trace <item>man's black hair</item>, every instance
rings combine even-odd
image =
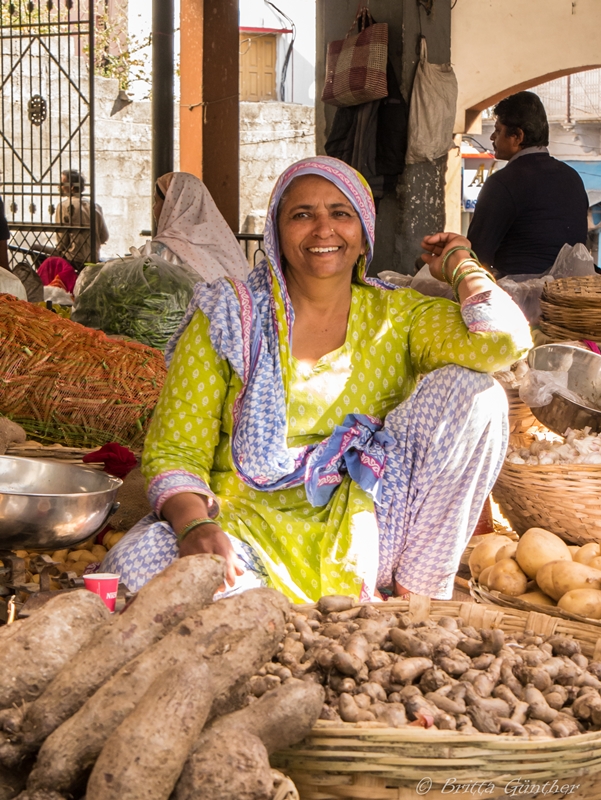
[[[82,194],[85,188],[85,180],[83,176],[78,171],[74,170],[67,170],[61,170],[61,177],[62,175],[66,176],[69,185],[73,191],[79,194]]]
[[[545,109],[540,99],[536,94],[526,91],[522,91],[501,100],[493,109],[495,115],[500,123],[507,127],[507,135],[516,135],[521,130],[525,136],[520,147],[545,146],[549,145],[549,126]]]

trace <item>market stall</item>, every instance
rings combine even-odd
[[[0,297],[0,319],[14,343],[0,367],[14,399],[0,411],[7,418],[0,464],[0,514],[4,547],[0,558],[0,629],[0,798],[27,800],[186,800],[202,796],[208,800],[333,800],[338,797],[406,800],[423,793],[438,799],[460,786],[487,786],[487,796],[546,793],[542,786],[567,787],[572,798],[601,798],[601,541],[598,501],[601,475],[601,405],[596,398],[601,359],[588,345],[541,348],[504,377],[510,410],[511,444],[494,496],[517,536],[476,535],[465,559],[471,569],[473,602],[431,601],[422,597],[363,605],[347,597],[325,597],[314,606],[293,606],[274,590],[257,589],[213,603],[223,579],[223,560],[210,555],[178,559],[133,596],[120,586],[114,615],[103,598],[83,587],[125,532],[149,511],[136,461],[165,373],[162,353],[147,345],[112,338],[19,301]],[[594,328],[579,336],[593,343]],[[552,294],[541,300],[544,315]],[[16,487],[17,466],[25,472]],[[542,385],[550,402],[540,401]],[[556,356],[544,364],[541,353]]]

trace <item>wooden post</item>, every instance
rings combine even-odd
[[[197,175],[202,179],[213,197],[219,209],[234,232],[239,230],[239,51],[238,0],[181,0],[180,32],[181,42],[180,78],[181,94],[180,123],[180,170]]]

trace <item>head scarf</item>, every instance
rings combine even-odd
[[[367,184],[355,170],[337,159],[326,157],[315,157],[298,162],[285,171],[277,182],[271,197],[265,229],[265,259],[252,270],[247,283],[224,278],[209,284],[197,284],[185,316],[166,350],[167,364],[171,360],[176,344],[196,311],[200,308],[210,321],[209,335],[216,353],[228,362],[244,384],[233,407],[232,460],[238,473],[244,481],[255,488],[273,490],[305,483],[311,502],[323,503],[323,485],[333,490],[343,470],[339,468],[344,456],[337,453],[342,440],[347,448],[369,453],[372,462],[382,468],[386,441],[377,434],[381,421],[355,414],[318,446],[289,447],[287,443],[287,402],[290,373],[291,336],[294,317],[283,274],[277,232],[277,210],[282,195],[295,177],[306,174],[320,175],[334,183],[350,201],[361,219],[368,246],[367,255],[359,259],[355,273],[355,281],[385,289],[396,288],[364,276],[373,251],[375,218],[373,199]],[[359,482],[367,490],[379,493],[380,479],[369,470]],[[325,462],[332,473],[324,477],[322,471]]]
[[[225,276],[243,280],[247,277],[248,263],[235,237],[219,211],[205,185],[194,175],[179,172],[164,175],[157,182],[162,191],[166,184],[165,198],[158,223],[155,240],[164,244],[186,264],[198,272],[206,282],[210,282]]]
[[[365,284],[364,276],[367,268],[372,260],[375,234],[375,207],[370,187],[361,174],[345,163],[335,158],[324,156],[316,156],[297,162],[284,171],[277,181],[271,195],[265,229],[265,249],[272,266],[281,271],[281,258],[277,225],[277,213],[281,198],[295,178],[305,175],[316,175],[330,181],[345,195],[356,211],[361,221],[368,248],[365,257],[358,259],[356,280]]]
[[[77,273],[69,262],[60,257],[50,257],[45,259],[38,269],[38,275],[45,286],[51,285],[56,278],[59,278],[66,291],[72,294],[77,278]]]
[[[282,197],[294,179],[304,175],[317,175],[330,181],[344,194],[358,214],[362,225],[367,245],[366,254],[361,256],[357,262],[353,280],[359,283],[384,288],[395,288],[376,279],[367,278],[365,274],[373,256],[376,212],[371,190],[367,182],[360,173],[350,166],[338,159],[326,156],[316,156],[298,161],[285,170],[278,179],[273,189],[269,204],[264,233],[264,245],[267,259],[278,284],[282,303],[284,304],[288,326],[287,337],[290,341],[294,316],[284,279],[278,233],[277,220],[278,210]]]

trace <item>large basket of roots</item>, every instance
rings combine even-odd
[[[164,356],[160,351],[135,342],[126,342],[108,338],[104,333],[90,329],[6,294],[0,294],[0,413],[23,427],[29,437],[47,444],[56,443],[75,448],[90,448],[113,442],[141,450],[166,374]]]
[[[512,791],[534,797],[536,785],[575,787],[570,797],[601,799],[601,676],[599,629],[548,616],[468,603],[432,601],[422,598],[358,606],[348,597],[326,597],[313,607],[293,606],[276,590],[259,588],[213,602],[214,594],[224,580],[224,560],[207,554],[178,559],[144,586],[122,612],[111,616],[100,597],[86,590],[57,593],[30,616],[0,630],[0,781],[1,797],[40,800],[295,800],[295,787],[271,771],[276,768],[296,783],[301,800],[340,798],[412,798],[421,792],[440,800],[454,784],[485,785],[487,797],[505,797]]]
[[[601,632],[599,628],[537,613],[470,603],[435,601],[413,595],[410,600],[355,606],[335,603],[336,598],[324,598],[315,608],[305,608],[294,620],[295,632],[288,635],[276,660],[296,674],[305,666],[306,677],[326,684],[326,701],[321,719],[302,742],[273,756],[271,762],[294,780],[302,800],[333,800],[337,798],[368,798],[372,800],[408,800],[423,794],[437,800],[456,791],[473,792],[480,786],[487,797],[499,798],[518,793],[541,798],[552,790],[587,800],[601,799]]]

